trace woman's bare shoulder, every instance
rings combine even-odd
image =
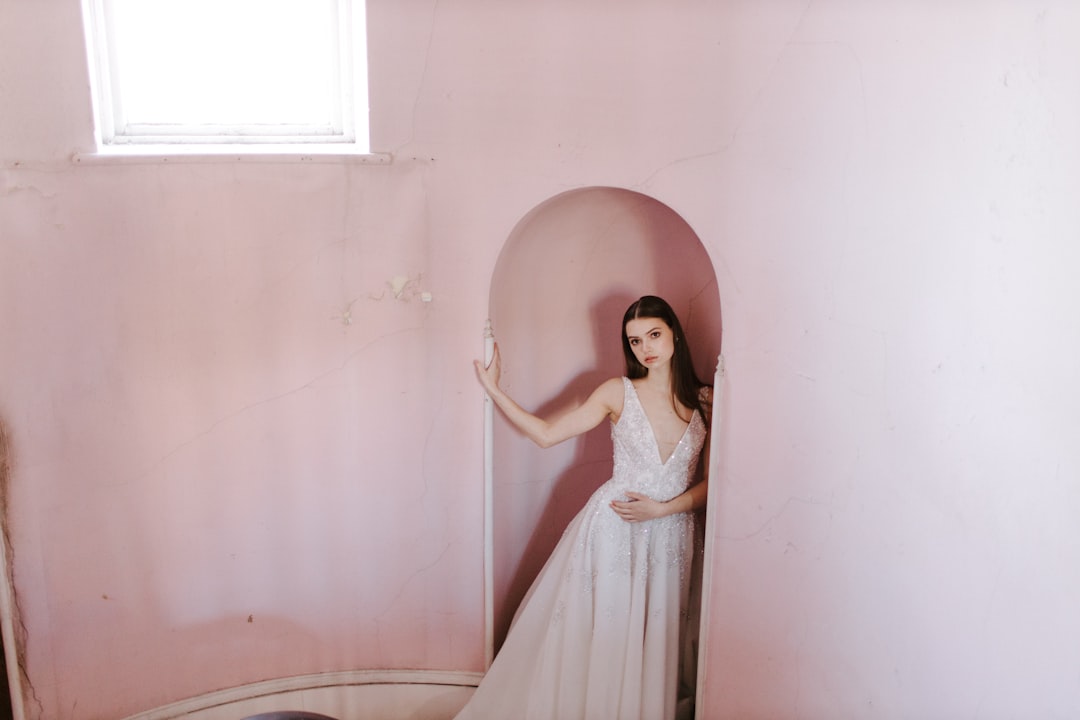
[[[613,399],[617,398],[620,407],[625,390],[624,385],[624,381],[622,377],[613,377],[605,381],[598,386],[596,392],[600,394],[606,399]]]
[[[605,381],[598,386],[594,392],[593,395],[602,401],[606,408],[616,417],[621,414],[624,402],[625,391],[623,378],[619,377],[614,377]]]

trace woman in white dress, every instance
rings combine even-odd
[[[684,716],[693,681],[684,665],[685,649],[695,640],[688,629],[691,566],[695,550],[694,511],[705,506],[708,480],[696,473],[706,443],[711,409],[711,388],[697,379],[683,330],[672,308],[661,298],[646,295],[633,303],[624,315],[622,333],[627,376],[604,381],[580,406],[551,423],[524,410],[499,388],[500,356],[496,346],[491,364],[475,363],[481,384],[507,418],[538,446],[547,448],[611,420],[614,451],[613,476],[594,493],[570,524],[517,611],[503,647],[458,720],[671,720]]]

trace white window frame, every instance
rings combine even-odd
[[[337,0],[336,75],[334,84],[338,90],[333,109],[334,117],[325,125],[274,123],[256,125],[202,124],[137,124],[126,122],[122,97],[119,92],[115,47],[109,44],[110,0],[83,0],[83,7],[95,111],[95,136],[99,152],[120,151],[148,148],[157,151],[170,147],[180,152],[204,149],[225,149],[229,152],[288,152],[290,148],[302,152],[317,151],[319,146],[326,146],[336,153],[369,153],[366,36],[364,0]]]

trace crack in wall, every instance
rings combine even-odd
[[[688,162],[720,156],[732,148],[739,137],[742,127],[752,110],[758,106],[763,92],[770,84],[785,53],[786,49],[797,42],[795,38],[799,35],[815,1],[809,0],[802,9],[794,28],[777,52],[772,65],[765,74],[763,80],[754,92],[753,97],[737,121],[728,139],[714,149],[677,158],[663,164],[635,185],[633,189],[647,188],[653,179],[663,171]],[[860,83],[862,78],[860,60]]]
[[[248,404],[213,421],[209,426],[180,443],[164,454],[149,468],[137,477],[136,481],[143,480],[169,459],[187,447],[210,434],[221,425],[240,416],[253,409],[303,391],[321,380],[345,369],[354,357],[364,352],[373,345],[399,335],[423,330],[423,326],[415,326],[388,333],[360,346],[347,355],[338,367],[331,368],[300,385],[278,394]],[[127,481],[110,484],[116,486],[127,484]]]
[[[416,90],[411,113],[410,132],[408,139],[397,147],[392,154],[396,155],[403,148],[413,143],[416,136],[416,121],[419,104],[427,78],[431,59],[431,52],[434,40],[436,17],[440,0],[434,0],[431,10],[431,20],[428,31],[428,38],[424,53],[424,64]]]
[[[400,585],[395,595],[373,619],[375,627],[375,640],[378,653],[381,657],[384,652],[383,648],[382,629],[387,620],[383,618],[396,607],[411,583],[419,578],[429,570],[440,564],[450,549],[455,543],[448,541],[434,560],[411,573]]]
[[[826,502],[798,496],[791,496],[785,500],[781,507],[777,510],[755,529],[747,533],[737,535],[717,534],[718,538],[726,541],[743,542],[753,539],[770,529],[774,522],[787,512],[789,506],[793,503],[823,507],[831,504]]]

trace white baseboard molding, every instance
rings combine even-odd
[[[442,686],[475,687],[482,677],[482,673],[464,672],[412,670],[360,670],[289,677],[259,682],[214,692],[181,701],[130,716],[124,720],[170,720],[204,713],[220,707],[242,704],[248,701],[280,695],[285,696],[304,691],[332,688],[345,688],[359,686]]]

